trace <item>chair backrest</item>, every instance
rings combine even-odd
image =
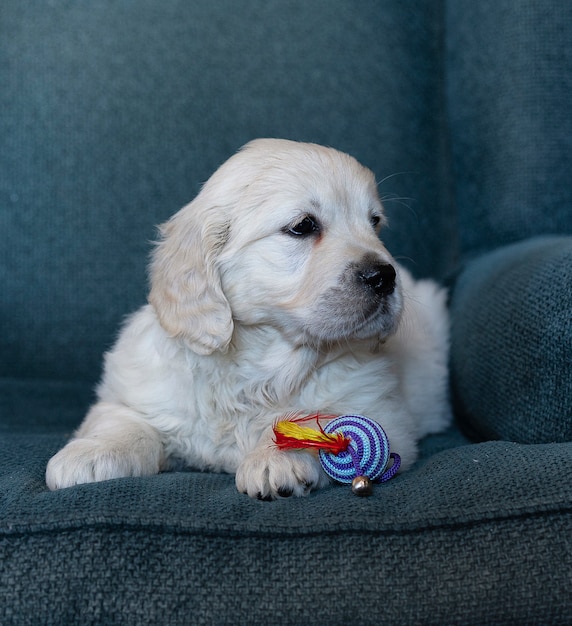
[[[391,251],[419,276],[445,277],[455,269],[460,254],[459,231],[466,255],[538,232],[563,232],[570,228],[572,116],[570,112],[572,2],[523,3],[416,0],[412,1],[272,0],[239,3],[229,0],[45,3],[40,7],[15,0],[3,0],[0,38],[0,222],[3,241],[0,254],[0,376],[93,380],[99,375],[102,351],[112,343],[122,318],[146,300],[146,267],[156,226],[190,200],[217,166],[248,140],[264,135],[323,143],[351,153],[376,173],[391,222],[383,237]]]
[[[536,235],[572,233],[572,3],[566,0],[508,2],[495,0],[455,0],[447,3],[447,96],[455,174],[455,194],[462,247],[466,257]]]

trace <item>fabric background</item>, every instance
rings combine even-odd
[[[447,96],[455,176],[455,197],[464,257],[470,257],[501,245],[544,234],[572,234],[572,181],[571,177],[572,133],[571,95],[572,91],[572,3],[540,0],[486,1],[459,0],[447,3]]]

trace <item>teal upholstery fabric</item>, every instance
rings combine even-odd
[[[39,4],[5,0],[0,5],[0,590],[0,624],[571,624],[570,573],[572,569],[571,317],[572,151],[572,4],[565,0],[386,0],[264,0],[162,0],[54,0]],[[355,498],[345,486],[332,486],[305,499],[258,503],[236,492],[232,476],[182,471],[141,479],[122,479],[49,493],[44,482],[45,464],[77,427],[91,401],[105,350],[112,344],[123,318],[146,301],[146,265],[157,225],[192,199],[212,171],[244,142],[265,135],[322,143],[350,152],[375,172],[390,221],[383,241],[417,275],[447,280],[451,290],[452,336],[451,366],[457,425],[423,441],[420,462],[364,499]]]
[[[487,254],[472,263],[457,282],[452,308],[452,370],[458,402],[458,414],[480,437],[533,443],[572,440],[572,237],[545,237],[530,239]]]
[[[144,479],[121,479],[48,493],[42,477],[47,460],[66,440],[57,428],[32,429],[13,426],[0,440],[3,473],[0,477],[0,623],[5,624],[300,624],[490,624],[570,623],[569,573],[572,566],[570,490],[562,487],[572,483],[572,448],[569,444],[528,446],[505,442],[471,444],[454,429],[424,441],[422,459],[408,472],[377,488],[370,499],[355,498],[346,486],[331,486],[304,499],[287,499],[270,503],[252,500],[235,491],[233,476],[190,472],[167,473]],[[38,403],[34,413],[47,416],[59,409]],[[81,400],[77,388],[68,388],[68,405]],[[61,385],[60,401],[67,392]]]
[[[572,234],[572,187],[570,173],[570,156],[572,152],[572,119],[571,110],[572,76],[572,3],[550,0],[519,0],[515,2],[487,0],[459,0],[447,2],[447,94],[455,176],[455,190],[459,230],[464,256],[469,257],[505,244],[542,234]]]

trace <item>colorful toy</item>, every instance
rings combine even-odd
[[[329,476],[340,483],[352,484],[352,490],[357,496],[371,496],[374,482],[384,482],[392,478],[400,468],[400,456],[395,453],[390,453],[387,435],[381,426],[376,422],[360,415],[326,416],[321,415],[303,416],[297,414],[276,423],[274,427],[275,443],[281,449],[296,449],[309,448],[317,450],[322,467]],[[319,430],[299,425],[314,418],[318,422]],[[323,429],[318,420],[331,419]],[[387,468],[390,458],[394,462]]]

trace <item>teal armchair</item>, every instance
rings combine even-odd
[[[0,12],[0,624],[568,624],[572,623],[572,6],[567,0],[384,0],[274,0],[54,1],[38,4],[4,0]],[[215,168],[249,139],[266,136],[317,142],[349,152],[375,172],[390,222],[383,239],[392,253],[418,277],[433,277],[449,286],[452,323],[451,386],[456,425],[425,440],[418,463],[362,500],[336,484],[302,499],[258,502],[236,492],[233,476],[186,471],[84,485],[50,493],[44,482],[45,465],[83,419],[101,371],[102,355],[113,343],[123,318],[147,300],[146,269],[156,226],[192,199]]]

